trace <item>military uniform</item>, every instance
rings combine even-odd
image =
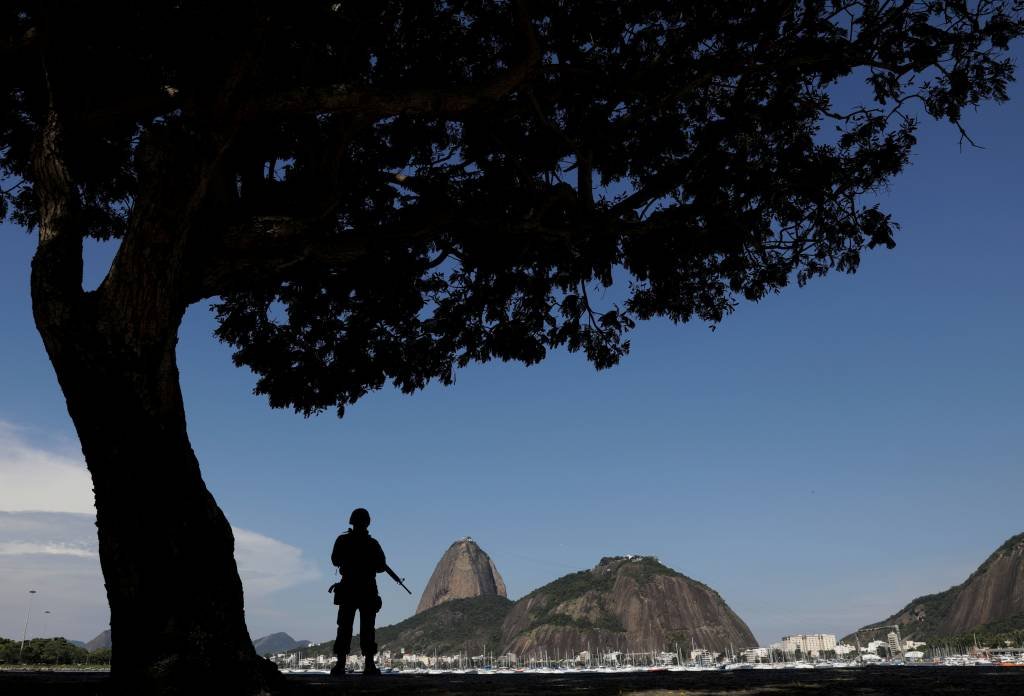
[[[375,617],[382,605],[376,582],[376,574],[385,571],[386,559],[380,544],[364,529],[355,528],[339,536],[336,541],[331,556],[332,564],[340,568],[341,579],[335,592],[336,601],[339,605],[337,622],[338,626],[334,651],[342,661],[349,652],[352,638],[353,624],[356,611],[360,613],[360,648],[363,655],[371,658],[378,652],[375,640]]]

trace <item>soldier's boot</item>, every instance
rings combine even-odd
[[[363,673],[364,676],[377,676],[381,675],[381,670],[375,665],[374,656],[367,656],[365,659],[365,663]]]
[[[336,678],[343,678],[346,673],[345,660],[345,656],[339,656],[338,662],[335,665],[330,672],[330,676]]]

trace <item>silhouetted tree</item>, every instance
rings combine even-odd
[[[178,326],[188,306],[215,297],[219,337],[236,348],[235,361],[252,369],[271,405],[309,414],[345,406],[389,382],[408,393],[434,380],[449,384],[457,367],[494,358],[536,364],[554,347],[583,352],[599,369],[615,364],[629,349],[627,334],[636,319],[719,322],[741,297],[752,300],[833,269],[853,272],[865,247],[893,246],[894,221],[862,196],[882,186],[908,163],[918,112],[959,125],[963,108],[1003,98],[1012,73],[1006,44],[1022,32],[1020,0],[673,2],[666,0],[231,3],[176,2],[8,2],[0,10],[0,143],[6,213],[39,235],[31,282],[34,316],[79,436],[95,489],[101,559],[116,639],[114,677],[150,693],[217,673],[243,693],[275,679],[248,640],[230,527],[205,486],[187,436],[175,356]],[[87,237],[121,240],[111,268],[95,291],[82,289],[82,248]],[[622,282],[621,304],[595,307],[590,289]],[[853,85],[840,102],[830,95],[843,80]]]

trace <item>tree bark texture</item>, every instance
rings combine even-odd
[[[175,354],[178,329],[188,303],[182,291],[180,229],[140,226],[124,239],[110,273],[97,291],[82,291],[82,236],[76,228],[75,189],[60,156],[58,124],[54,118],[38,147],[35,159],[40,205],[39,245],[32,263],[33,316],[64,394],[94,485],[100,558],[111,615],[114,681],[127,692],[169,694],[204,693],[215,687],[218,694],[250,694],[264,692],[280,678],[274,666],[256,655],[244,621],[242,588],[233,555],[234,541],[230,526],[202,480],[197,459],[189,442]]]
[[[97,291],[82,290],[82,244],[76,187],[61,154],[61,123],[53,110],[32,156],[39,207],[39,243],[32,264],[31,287],[34,319],[57,376],[94,485],[100,559],[111,615],[113,682],[126,694],[266,694],[281,678],[274,665],[256,655],[245,624],[242,587],[234,559],[234,540],[230,525],[203,482],[188,436],[175,352],[178,330],[189,301],[184,279],[188,221],[181,213],[197,185],[161,186],[155,176],[136,204],[132,228],[123,240],[110,271]],[[154,173],[167,163],[156,162]]]
[[[33,268],[33,303],[36,322],[64,393],[94,485],[100,557],[111,614],[114,682],[136,693],[201,693],[216,685],[220,693],[259,693],[272,684],[277,669],[255,654],[244,620],[242,587],[234,559],[234,539],[229,524],[201,478],[198,461],[189,442],[175,356],[179,315],[151,307],[151,319],[130,327],[115,319],[126,307],[109,313],[96,293],[81,293],[71,306],[55,301],[38,266],[45,263],[45,247],[41,247]],[[123,305],[154,300],[141,289],[136,297],[119,297]]]

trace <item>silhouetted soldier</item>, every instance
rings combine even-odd
[[[357,508],[351,514],[349,521],[352,528],[338,537],[334,545],[331,558],[333,564],[340,569],[341,579],[335,591],[335,601],[339,606],[337,621],[338,627],[334,651],[339,661],[330,674],[341,677],[345,672],[345,660],[351,646],[354,617],[358,609],[360,616],[360,649],[365,658],[364,675],[380,675],[373,659],[378,649],[375,640],[375,617],[382,605],[376,582],[376,574],[386,570],[386,559],[380,544],[368,534],[368,527],[371,520],[367,509]]]

